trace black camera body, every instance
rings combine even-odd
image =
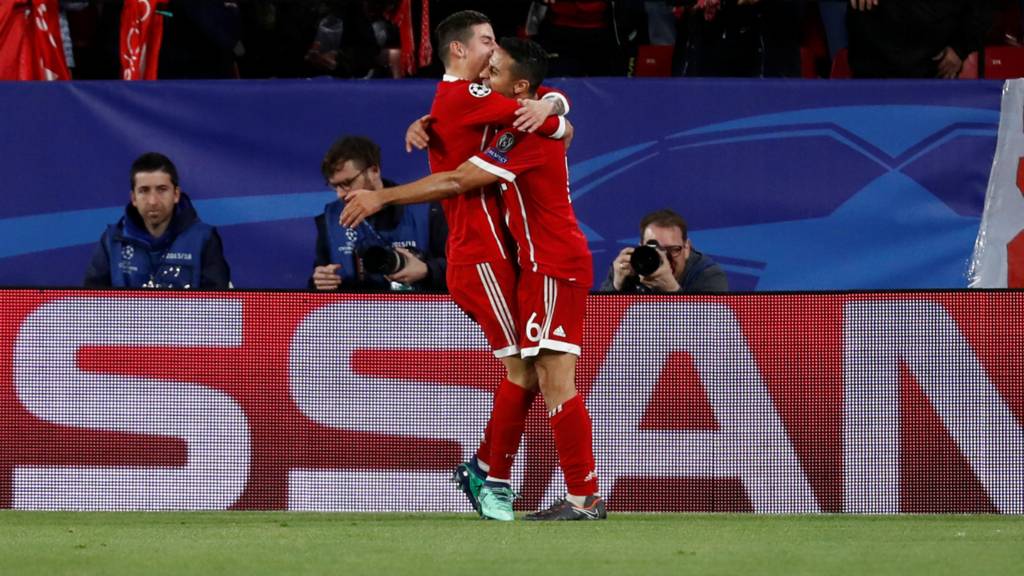
[[[370,273],[385,275],[385,276],[394,274],[404,268],[406,264],[405,256],[392,248],[383,246],[369,246],[360,256],[365,270]]]
[[[630,264],[636,274],[643,276],[647,276],[652,274],[662,265],[662,258],[660,245],[658,241],[652,239],[642,245],[635,247],[630,257]]]

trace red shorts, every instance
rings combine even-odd
[[[519,332],[517,325],[515,290],[516,286],[516,270],[512,263],[507,261],[469,265],[447,265],[447,283],[450,294],[455,303],[475,322],[480,326],[496,357],[501,358],[519,354]]]
[[[519,325],[523,327],[519,342],[523,357],[535,356],[543,349],[580,355],[588,290],[570,282],[536,273],[524,271],[520,274],[517,290],[517,299],[519,311]]]

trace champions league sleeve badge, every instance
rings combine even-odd
[[[482,98],[487,96],[491,94],[491,89],[483,84],[475,83],[471,83],[468,88],[471,95],[478,98]]]

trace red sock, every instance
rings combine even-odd
[[[499,386],[495,394],[495,398],[489,425],[490,433],[490,450],[488,463],[490,467],[487,475],[494,478],[511,480],[511,470],[525,427],[528,413],[536,395],[536,391],[528,391],[505,378]]]
[[[489,467],[490,457],[491,434],[492,422],[489,420],[484,430],[482,439],[475,456],[478,464],[482,462]],[[493,410],[491,418],[493,420]]]
[[[597,493],[598,487],[593,450],[592,426],[590,417],[582,398],[578,395],[562,404],[550,418],[550,423],[553,433],[560,464],[563,471],[568,492],[573,495],[584,496]]]

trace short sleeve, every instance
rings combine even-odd
[[[537,136],[509,129],[505,129],[496,134],[487,148],[475,156],[470,158],[470,162],[482,169],[506,181],[511,182],[518,176],[545,163],[544,148],[536,143]]]

